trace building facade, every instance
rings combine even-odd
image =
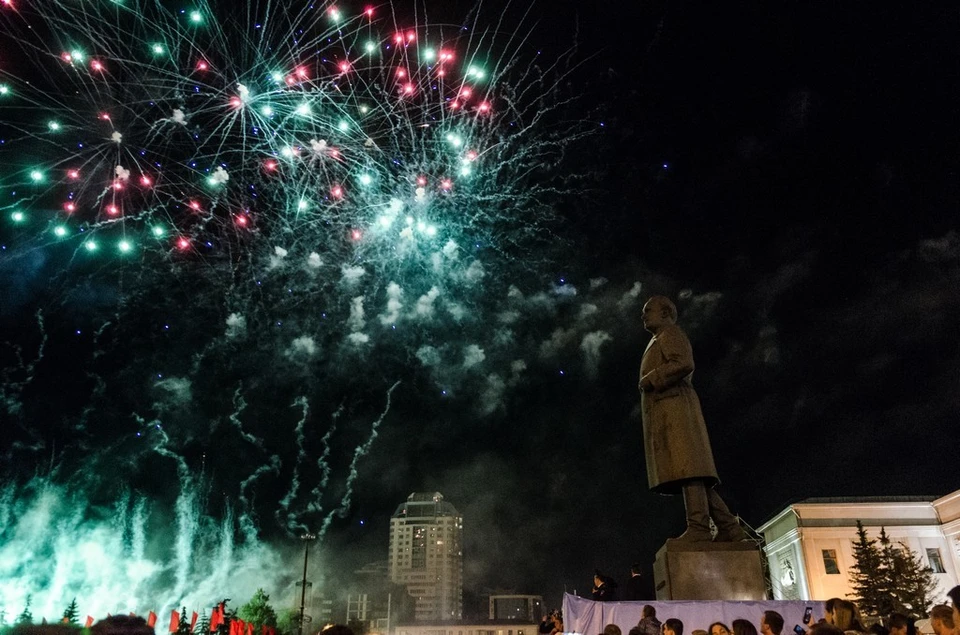
[[[937,499],[919,497],[903,498],[838,498],[808,499],[789,506],[757,529],[765,538],[764,552],[769,566],[774,598],[778,600],[824,600],[834,597],[846,598],[853,594],[849,579],[851,568],[854,564],[853,543],[857,538],[856,522],[861,521],[870,538],[878,538],[882,526],[893,544],[901,543],[919,555],[934,573],[941,599],[958,581],[960,574],[960,490]]]
[[[494,594],[489,596],[489,620],[512,621],[537,624],[543,617],[543,601],[542,596],[538,595]]]
[[[389,546],[389,576],[393,583],[403,585],[414,601],[414,620],[418,622],[456,620],[462,619],[462,518],[452,504],[445,501],[439,492],[429,493],[413,493],[397,509],[391,518]]]

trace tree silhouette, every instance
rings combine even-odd
[[[191,631],[190,624],[190,619],[184,606],[180,614],[177,631],[176,630],[177,635],[190,635]]]
[[[880,550],[875,539],[870,539],[861,521],[857,520],[857,531],[858,539],[853,542],[854,565],[850,569],[850,582],[857,603],[862,613],[866,615],[889,615],[892,611],[889,595],[884,587],[885,577],[882,571],[882,562]]]
[[[19,616],[15,620],[16,624],[27,624],[32,623],[33,619],[32,611],[31,613],[30,609],[30,605],[32,600],[32,595],[27,595],[25,606],[23,610]]]
[[[79,615],[76,598],[73,599],[64,612],[62,618],[63,623],[74,625],[79,625],[78,613]]]

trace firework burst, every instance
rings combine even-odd
[[[0,589],[7,604],[23,603],[25,589],[58,581],[44,603],[48,612],[72,586],[81,597],[119,596],[126,608],[143,609],[146,597],[209,602],[215,589],[230,587],[231,560],[252,571],[276,553],[262,543],[264,518],[287,537],[309,530],[323,533],[349,510],[361,465],[396,402],[466,397],[461,411],[483,417],[503,408],[504,393],[521,380],[538,325],[554,306],[576,296],[540,267],[555,228],[555,203],[564,192],[563,154],[591,128],[567,117],[563,62],[524,53],[525,32],[515,25],[434,24],[415,7],[250,2],[201,2],[173,9],[166,1],[11,2],[0,5],[0,197],[0,264],[19,273],[44,260],[34,350],[0,351],[0,405],[16,426],[16,441],[4,447],[8,457],[45,456],[52,437],[39,421],[60,420],[55,472],[35,483],[17,477],[0,495],[0,513],[10,518],[64,512],[72,520],[55,531],[32,534],[14,522],[0,531],[18,567],[26,566],[21,553],[46,553],[51,564]],[[63,540],[64,532],[83,536],[103,570],[125,560],[137,563],[135,572],[93,585]],[[149,527],[177,536],[174,552],[144,545]],[[73,405],[32,398],[53,388],[78,396]],[[214,564],[196,556],[220,544]],[[525,297],[520,280],[532,280],[538,292]],[[119,508],[125,522],[108,520]]]
[[[542,172],[577,133],[572,127],[549,135],[536,124],[557,104],[548,101],[554,88],[537,65],[520,64],[517,50],[494,55],[506,45],[491,31],[402,20],[393,6],[366,7],[351,15],[347,7],[317,3],[285,11],[271,10],[270,3],[251,3],[240,9],[207,3],[172,11],[159,2],[95,2],[6,5],[8,59],[3,66],[3,113],[11,129],[4,144],[5,187],[16,193],[4,203],[5,223],[75,247],[78,258],[156,252],[170,258],[238,256],[255,236],[310,250],[306,256],[335,267],[356,261],[387,269],[424,264],[447,244],[502,249],[540,235],[551,221],[550,184]]]

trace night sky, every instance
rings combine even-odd
[[[955,461],[960,410],[960,165],[958,13],[946,3],[786,2],[711,3],[643,2],[612,6],[554,0],[531,7],[451,2],[426,11],[432,23],[453,23],[474,12],[479,23],[517,34],[518,69],[562,58],[563,77],[551,99],[570,99],[537,125],[583,133],[532,178],[561,185],[545,233],[521,241],[512,222],[483,228],[491,243],[474,251],[486,274],[478,288],[463,257],[459,293],[441,286],[436,301],[410,271],[369,264],[365,333],[377,326],[392,280],[403,286],[405,307],[457,297],[466,315],[432,313],[399,329],[398,340],[372,342],[359,354],[331,344],[340,335],[360,332],[347,282],[303,286],[270,256],[281,242],[293,255],[297,239],[266,231],[247,243],[251,258],[169,260],[146,253],[123,265],[85,264],[72,252],[0,224],[0,353],[4,510],[37,496],[39,481],[83,492],[76,523],[96,523],[118,498],[134,491],[157,506],[151,528],[163,535],[184,482],[201,491],[196,513],[218,520],[228,513],[253,519],[260,542],[292,554],[302,527],[317,528],[334,508],[319,560],[330,580],[386,556],[389,515],[413,491],[439,491],[464,514],[466,609],[492,589],[539,594],[558,607],[562,590],[588,593],[596,567],[622,580],[634,561],[649,567],[664,540],[683,531],[683,501],[648,493],[636,385],[640,356],[648,338],[638,318],[645,297],[671,295],[694,347],[699,392],[726,501],[754,527],[794,500],[817,496],[943,495],[960,487]],[[245,315],[246,338],[223,333],[232,314]],[[320,333],[317,352],[290,344],[298,335]],[[302,396],[310,405],[304,426],[293,403]],[[0,168],[9,171],[18,159],[2,149]],[[0,180],[0,195],[8,201],[14,185]],[[327,450],[329,473],[315,461]]]

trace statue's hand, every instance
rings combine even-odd
[[[650,372],[640,378],[639,385],[639,390],[643,392],[650,391],[654,389],[653,383],[651,381],[650,377],[654,371]]]

